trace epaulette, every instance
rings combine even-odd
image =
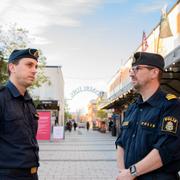
[[[167,94],[166,97],[167,100],[177,99],[177,97],[173,94]]]

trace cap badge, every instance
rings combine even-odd
[[[37,58],[39,57],[39,51],[37,49],[34,53],[30,48],[29,50],[29,54]]]

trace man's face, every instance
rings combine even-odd
[[[131,80],[135,90],[138,92],[140,92],[141,89],[145,87],[146,87],[146,86],[152,79],[152,74],[151,69],[152,71],[155,67],[144,65],[136,65],[138,66],[134,66],[131,68],[129,73],[130,73]]]
[[[26,88],[32,85],[33,81],[35,80],[35,76],[37,72],[37,61],[31,58],[22,58],[17,65],[11,63],[10,65],[9,63],[9,69],[11,73],[10,77],[11,77],[15,80],[17,84]]]

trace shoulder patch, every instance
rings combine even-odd
[[[162,124],[161,130],[164,131],[169,132],[175,134],[177,133],[178,124],[178,120],[172,116],[166,116],[168,117],[164,117]]]
[[[173,94],[167,94],[166,97],[167,100],[176,99],[178,98]]]

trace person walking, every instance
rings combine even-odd
[[[131,70],[130,68],[130,75],[134,89],[141,95],[129,107],[125,114],[124,120],[121,127],[121,132],[115,143],[117,147],[117,161],[119,172],[116,180],[131,180],[135,179],[140,180],[178,180],[179,178],[178,172],[180,169],[180,101],[174,94],[165,94],[160,88],[160,79],[161,79],[164,67],[164,58],[159,54],[143,52],[138,52],[134,54]]]
[[[87,121],[86,124],[87,131],[89,131],[90,125],[89,121]]]
[[[74,130],[75,131],[76,131],[77,125],[77,124],[75,120],[73,124]]]
[[[8,66],[9,80],[6,85],[0,88],[0,180],[37,180],[38,176],[37,174],[39,163],[39,147],[36,139],[36,135],[38,126],[38,115],[35,108],[34,104],[27,90],[28,87],[30,87],[35,79],[35,76],[37,72],[38,54],[37,49],[21,49],[17,50],[14,50],[11,54],[8,61]]]
[[[108,130],[111,131],[112,130],[113,122],[111,118],[110,119],[108,125]]]

